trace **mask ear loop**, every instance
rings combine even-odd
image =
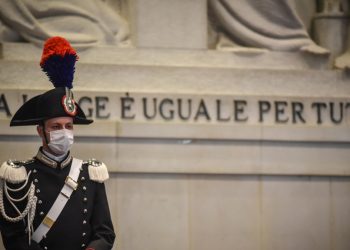
[[[43,121],[41,121],[41,125],[43,129],[43,133],[46,144],[49,144],[48,139],[46,135],[45,122]]]

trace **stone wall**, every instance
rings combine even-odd
[[[96,121],[91,126],[75,126],[76,141],[72,152],[79,158],[85,159],[93,157],[104,161],[112,173],[107,185],[110,206],[117,233],[117,243],[114,249],[122,250],[167,249],[273,250],[305,249],[344,250],[350,248],[350,167],[350,78],[347,69],[347,1],[327,1],[320,7],[315,2],[295,1],[296,6],[287,4],[287,10],[293,10],[294,21],[285,20],[286,27],[296,25],[303,43],[291,41],[289,49],[282,49],[276,36],[267,37],[274,40],[274,48],[240,43],[229,32],[234,28],[227,22],[224,30],[218,21],[223,12],[211,13],[212,1],[196,0],[106,1],[111,10],[118,11],[119,21],[125,18],[128,26],[113,44],[102,42],[83,46],[73,38],[87,37],[79,33],[72,37],[79,49],[79,59],[76,71],[74,93],[81,106]],[[0,161],[10,158],[25,159],[33,156],[40,144],[33,127],[8,128],[9,119],[23,101],[52,87],[38,66],[41,54],[40,41],[23,42],[24,36],[20,42],[4,40],[1,46],[0,73]],[[311,20],[321,18],[323,23],[326,15],[342,35],[343,43],[328,47],[313,38]],[[335,37],[333,33],[319,31],[323,38]],[[246,1],[250,4],[241,8],[255,7],[254,1]],[[336,61],[339,56],[343,65],[337,68]],[[221,1],[227,8],[233,1]],[[10,22],[0,18],[10,28]],[[267,7],[271,1],[262,1]],[[14,30],[24,34],[20,27]]]

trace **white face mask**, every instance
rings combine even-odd
[[[71,148],[73,144],[74,140],[73,131],[71,130],[65,129],[61,129],[59,130],[51,131],[49,132],[50,136],[50,141],[48,144],[49,147],[55,154],[60,155],[66,154]]]

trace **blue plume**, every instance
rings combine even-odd
[[[68,87],[69,89],[73,88],[73,85],[72,85],[74,77],[75,67],[75,63],[78,57],[74,54],[70,54],[66,53],[64,56],[58,55],[52,55],[48,58],[46,60],[41,66],[43,71],[45,72],[49,79],[53,84],[55,88],[60,87]]]

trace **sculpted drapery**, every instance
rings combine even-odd
[[[55,36],[59,36],[66,37],[74,47],[89,47],[102,44],[107,44],[123,46],[128,44],[129,32],[128,26],[125,20],[108,6],[103,0],[58,0],[44,1],[22,0],[0,0],[0,40],[5,41],[28,41],[35,44],[41,45],[48,37]]]
[[[238,0],[209,0],[209,9],[213,17],[215,28],[229,39],[232,46],[236,46],[260,48],[266,48],[271,50],[288,51],[304,50],[319,53],[326,53],[325,49],[319,47],[313,42],[296,10],[295,4],[293,0],[246,0],[242,1]],[[220,49],[227,45],[227,40],[219,40],[217,46]]]
[[[251,0],[208,0],[208,18],[212,28],[209,37],[209,48],[215,48],[221,50],[246,50],[299,51],[309,52],[313,54],[331,55],[337,68],[350,68],[350,26],[340,36],[331,31],[340,28],[337,22],[339,15],[345,20],[350,11],[350,0]],[[113,8],[105,0],[52,0],[48,1],[26,0],[0,0],[0,41],[15,42],[29,42],[39,45],[50,36],[64,36],[77,48],[84,48],[107,44],[122,47],[131,47],[128,22]],[[334,52],[334,48],[320,42],[315,34],[311,34],[312,27],[319,15],[324,15],[326,20],[335,21],[334,28],[330,26],[329,30],[323,29],[319,30],[323,37],[332,37],[333,44],[337,45],[338,41],[346,41],[340,54]],[[117,6],[120,0],[108,0]],[[124,0],[124,4],[130,3]]]

